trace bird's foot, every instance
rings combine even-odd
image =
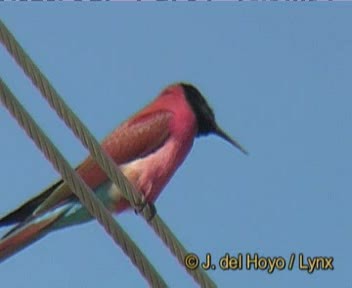
[[[149,222],[153,219],[157,212],[156,209],[155,205],[151,202],[147,201],[145,197],[143,196],[140,203],[137,203],[134,212],[135,210],[135,214],[138,214],[143,213],[145,216],[148,222]]]

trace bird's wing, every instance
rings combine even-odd
[[[166,141],[170,134],[169,128],[170,120],[172,116],[172,112],[160,110],[149,113],[138,113],[123,124],[109,135],[102,143],[102,148],[112,157],[116,164],[120,165],[145,156],[155,151]],[[18,208],[0,219],[0,226],[15,224],[24,220],[33,214],[40,214],[56,206],[72,199],[75,197],[70,190],[68,186],[63,180],[59,180],[40,194],[26,202]],[[107,176],[90,156],[84,161],[75,169],[92,190],[109,179]]]
[[[58,180],[60,181],[57,181],[39,194],[26,202],[16,209],[4,216],[0,219],[0,226],[3,226],[12,225],[19,222],[22,222],[27,219],[28,216],[31,215],[36,208],[59,186],[63,183],[63,180]]]

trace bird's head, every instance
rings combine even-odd
[[[214,113],[204,97],[197,88],[192,85],[184,83],[180,83],[183,89],[187,100],[196,116],[198,127],[198,131],[197,136],[204,136],[210,134],[215,134],[224,139],[240,150],[245,154],[249,153],[236,141],[230,137],[227,133],[222,130],[216,122]]]

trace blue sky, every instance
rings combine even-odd
[[[218,270],[208,273],[220,287],[349,287],[352,250],[351,215],[351,172],[352,152],[351,120],[352,8],[349,4],[308,3],[304,5],[270,3],[263,4],[213,3],[193,4],[149,3],[35,4],[1,3],[0,17],[70,106],[100,140],[125,119],[150,101],[168,84],[179,81],[191,82],[201,90],[214,109],[219,124],[249,150],[250,156],[245,156],[215,136],[197,139],[189,156],[164,190],[156,204],[159,213],[187,248],[203,257],[209,251],[215,260],[227,253],[257,253],[261,256],[283,257],[288,261],[291,253],[304,253],[305,257],[324,256],[334,257],[334,271],[317,271],[311,274],[299,270],[296,263],[292,272],[286,269],[269,274],[260,270],[224,271]],[[0,265],[0,282],[2,287],[21,287],[25,286],[48,287],[146,287],[146,283],[128,259],[95,221],[91,223],[52,233]],[[60,177],[4,109],[0,109],[0,132],[3,137],[0,152],[1,193],[0,214],[4,214]],[[0,75],[74,166],[86,157],[87,152],[41,98],[2,47],[0,53]],[[132,212],[116,217],[172,287],[196,287],[193,281],[144,222]]]

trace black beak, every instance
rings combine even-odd
[[[224,139],[230,143],[241,151],[245,154],[248,155],[248,153],[237,141],[233,139],[225,132],[218,126],[216,124],[214,131],[213,129],[213,133]]]

